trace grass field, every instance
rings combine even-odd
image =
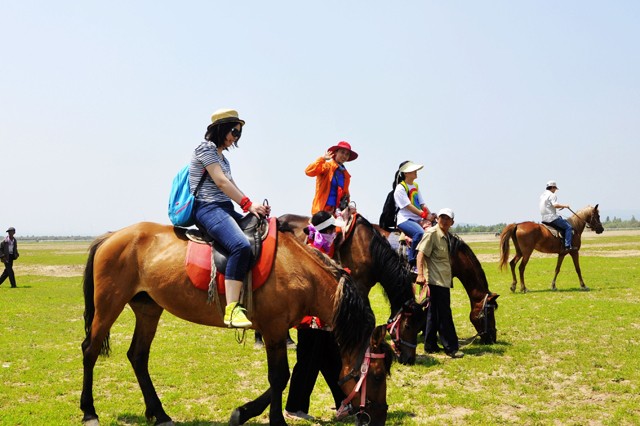
[[[510,272],[497,270],[498,238],[463,236],[482,261],[492,291],[500,293],[497,317],[498,343],[490,346],[471,345],[463,349],[466,358],[455,360],[439,355],[425,355],[420,347],[416,366],[394,364],[389,386],[389,424],[477,425],[496,424],[554,425],[640,425],[640,233],[606,232],[600,236],[586,232],[581,251],[582,274],[591,291],[581,291],[570,259],[566,259],[557,283],[559,291],[549,291],[556,258],[535,253],[527,268],[527,294],[509,292]],[[80,425],[82,416],[79,406],[82,377],[81,343],[83,335],[81,276],[88,243],[23,243],[15,266],[19,289],[10,289],[6,281],[0,288],[0,425]],[[265,355],[252,347],[253,332],[248,332],[246,344],[237,344],[235,332],[190,324],[164,313],[152,348],[150,370],[165,409],[178,425],[225,425],[233,408],[257,396],[267,388]],[[126,355],[133,329],[133,314],[127,308],[112,329],[112,356],[97,360],[94,391],[96,409],[103,425],[146,425],[143,400]],[[455,324],[462,339],[475,333],[468,319],[469,302],[461,285],[456,283],[452,296]],[[317,424],[332,424],[331,397],[321,378],[314,393],[310,413],[318,418]],[[388,317],[388,306],[377,286],[370,295],[379,324]],[[249,424],[268,424],[266,413]],[[288,351],[293,364],[295,351]]]

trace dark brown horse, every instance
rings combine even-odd
[[[80,406],[83,412],[85,424],[98,425],[98,420],[93,401],[93,370],[99,354],[109,354],[109,330],[128,303],[136,317],[134,335],[127,355],[133,367],[144,397],[146,418],[156,420],[156,424],[174,424],[165,412],[154,388],[148,369],[149,352],[161,314],[165,309],[177,317],[199,324],[225,327],[219,310],[207,303],[207,293],[192,286],[185,272],[184,263],[187,241],[183,229],[152,223],[140,223],[98,238],[91,246],[84,275],[85,319],[86,339],[82,342],[84,374]],[[278,232],[277,255],[267,282],[253,293],[254,307],[251,317],[253,324],[264,336],[267,352],[269,389],[256,399],[234,410],[229,423],[237,426],[260,414],[270,405],[269,424],[286,425],[282,412],[282,393],[289,379],[286,340],[288,329],[298,323],[304,315],[314,315],[333,325],[335,338],[340,348],[343,365],[341,377],[356,377],[371,341],[371,351],[384,350],[384,344],[371,338],[376,320],[367,301],[360,296],[349,276],[318,252],[303,245],[289,233]],[[371,424],[384,424],[387,410],[385,377],[390,360],[376,357],[369,360],[376,378],[367,382],[367,398],[358,418],[371,419]],[[348,396],[356,385],[356,380],[346,379],[341,387]],[[226,305],[224,295],[220,295],[222,306]]]
[[[588,206],[573,214],[568,220],[574,230],[573,245],[577,249],[569,251],[564,249],[563,240],[555,236],[544,225],[534,222],[525,222],[509,225],[502,231],[500,243],[501,254],[499,266],[502,270],[508,261],[510,240],[512,240],[516,251],[515,257],[509,262],[513,280],[510,288],[512,292],[516,290],[517,281],[515,271],[517,263],[522,260],[519,267],[520,285],[522,293],[527,291],[524,278],[524,271],[534,249],[544,253],[558,253],[558,257],[555,272],[551,286],[551,290],[556,290],[556,279],[559,273],[564,258],[568,253],[572,257],[576,272],[578,276],[581,289],[588,290],[583,280],[579,263],[579,250],[581,246],[581,235],[585,227],[591,228],[598,234],[602,233],[604,229],[601,223],[598,208],[598,204],[594,207]]]
[[[391,306],[391,316],[399,312],[413,323],[425,322],[425,314],[420,305],[416,303],[413,288],[413,280],[406,263],[401,260],[399,255],[390,245],[386,237],[382,235],[377,228],[361,215],[356,215],[352,228],[345,239],[338,241],[338,256],[342,266],[349,269],[363,297],[367,297],[370,291],[376,284],[380,283]],[[291,214],[287,214],[277,218],[285,226],[290,227],[300,241],[305,241],[306,237],[303,230],[309,223],[310,217]],[[403,351],[399,357],[399,361],[404,364],[414,364],[415,358],[407,358]],[[397,342],[405,346],[409,342]]]
[[[475,328],[481,343],[486,344],[497,343],[497,333],[495,317],[495,311],[498,307],[497,299],[499,295],[490,291],[487,279],[481,264],[472,250],[460,237],[454,234],[450,234],[450,258],[453,276],[459,279],[466,291],[469,298],[471,308],[469,318]],[[390,334],[397,339],[408,342],[399,347],[404,356],[415,360],[418,332],[425,330],[426,320],[417,321],[397,316],[391,321],[393,325]]]

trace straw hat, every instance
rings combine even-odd
[[[239,123],[242,125],[246,124],[244,120],[239,119],[238,112],[232,109],[219,109],[212,114],[211,119],[212,123],[211,126],[224,123],[230,122],[234,122]]]

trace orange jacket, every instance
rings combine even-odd
[[[324,209],[330,193],[331,183],[335,170],[339,167],[338,163],[333,160],[326,161],[324,157],[320,157],[306,167],[305,172],[306,176],[316,177],[316,186],[314,200],[313,200],[311,213],[312,215]],[[344,184],[343,193],[349,196],[350,175],[346,169],[344,171]]]

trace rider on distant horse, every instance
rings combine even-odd
[[[545,191],[541,194],[539,204],[540,211],[542,218],[542,222],[553,226],[560,229],[564,232],[565,244],[565,250],[575,250],[572,246],[573,228],[561,215],[557,214],[556,209],[570,209],[569,205],[562,204],[558,203],[555,193],[558,189],[556,182],[554,180],[547,182]]]

